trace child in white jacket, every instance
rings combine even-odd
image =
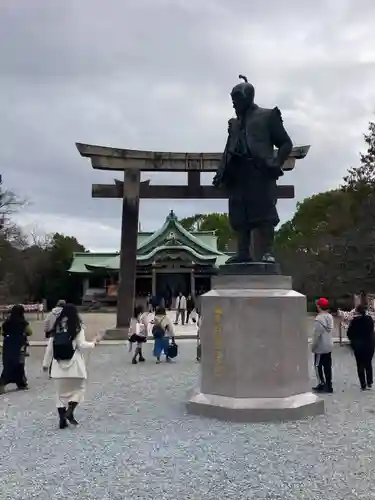
[[[143,310],[143,306],[136,306],[134,310],[133,316],[130,321],[129,332],[130,352],[132,349],[132,344],[135,343],[136,345],[135,351],[132,360],[132,364],[138,364],[138,362],[145,362],[142,350],[143,343],[147,341],[149,321],[148,320],[149,314]],[[136,360],[138,355],[138,361]]]

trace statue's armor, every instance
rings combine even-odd
[[[232,136],[229,140],[229,154],[233,153],[237,150],[240,155],[250,158],[264,160],[272,159],[274,149],[270,131],[271,131],[271,114],[276,112],[277,108],[273,109],[268,109],[256,107],[251,113],[247,113],[245,122],[245,126],[242,130],[243,134],[241,134],[240,123],[239,119],[233,119],[231,124],[232,128]],[[241,148],[238,150],[238,145]],[[243,143],[239,145],[238,142]]]
[[[229,200],[229,217],[231,226],[236,232],[245,229],[250,230],[266,222],[276,226],[279,220],[276,208],[277,196],[276,178],[270,178],[266,163],[272,161],[274,148],[272,135],[273,121],[277,121],[280,114],[278,109],[266,109],[255,106],[252,111],[247,113],[242,126],[240,119],[231,119],[229,126],[229,135],[226,150],[223,157],[225,171],[224,182],[227,188]]]

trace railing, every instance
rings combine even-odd
[[[38,304],[22,304],[24,308],[26,313],[36,313],[37,315],[37,319],[39,319],[39,315],[44,315],[44,311],[45,310],[41,309],[41,305],[37,303]],[[0,305],[0,315],[2,316],[3,320],[10,311],[14,305],[15,304],[11,304],[9,305]]]

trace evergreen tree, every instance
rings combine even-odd
[[[349,168],[347,176],[344,177],[344,189],[354,190],[357,191],[364,187],[375,187],[375,122],[370,122],[369,125],[368,133],[364,135],[364,139],[367,146],[367,150],[365,154],[360,153],[360,166]]]

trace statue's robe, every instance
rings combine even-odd
[[[276,181],[283,171],[275,165],[274,148],[278,148],[281,155],[281,163],[283,163],[289,155],[293,147],[292,142],[283,125],[281,114],[279,108],[265,109],[254,105],[246,114],[245,119],[230,119],[228,129],[229,135],[219,171],[219,176],[223,185],[227,192],[229,201],[229,222],[234,231],[240,232],[254,229],[266,224],[278,225],[279,219],[276,206],[277,202],[277,188]]]

